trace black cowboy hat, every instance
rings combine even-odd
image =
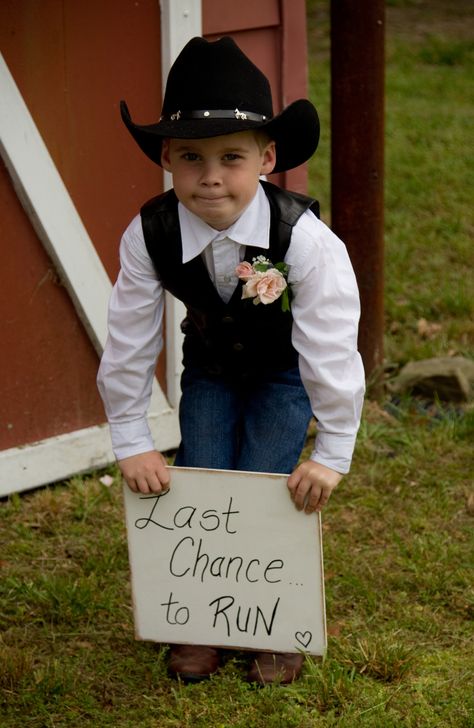
[[[120,108],[123,121],[142,150],[153,162],[161,165],[161,150],[163,138],[197,139],[223,135],[251,129],[263,129],[276,144],[276,165],[274,171],[279,172],[293,168],[307,161],[317,148],[319,137],[319,119],[315,108],[308,100],[302,99],[293,102],[278,115],[273,116],[271,90],[267,78],[248,58],[230,37],[225,37],[213,42],[197,37],[189,41],[178,56],[170,70],[166,86],[161,119],[156,124],[138,125],[133,122],[125,102],[121,101]]]

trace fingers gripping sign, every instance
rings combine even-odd
[[[319,463],[309,460],[302,463],[297,467],[289,478],[287,483],[291,497],[295,505],[298,510],[304,510],[308,514],[321,511],[328,501],[331,494],[334,489],[339,483],[343,476],[339,473]]]
[[[160,452],[153,450],[128,457],[118,461],[119,466],[125,480],[130,489],[134,492],[139,492],[144,494],[153,493],[159,493],[168,490],[170,482],[170,477],[165,458]]]

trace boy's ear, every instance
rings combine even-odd
[[[260,173],[261,175],[265,175],[270,174],[273,170],[275,166],[276,162],[276,147],[275,142],[271,141],[267,146],[263,152],[262,159],[262,165]]]
[[[170,146],[169,139],[165,138],[162,142],[161,157],[161,164],[164,169],[169,172],[171,171],[170,166],[170,155],[169,157]]]

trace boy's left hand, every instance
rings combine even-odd
[[[307,460],[299,465],[290,476],[287,482],[291,497],[295,505],[298,510],[303,510],[308,514],[316,512],[320,512],[327,502],[333,490],[339,483],[343,476],[339,473],[321,464],[311,460]]]

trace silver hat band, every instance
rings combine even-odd
[[[195,119],[229,119],[248,120],[262,122],[267,121],[268,117],[264,115],[248,111],[241,111],[237,108],[233,110],[210,109],[208,110],[178,111],[170,115],[161,117],[161,121],[167,119],[173,121]]]

